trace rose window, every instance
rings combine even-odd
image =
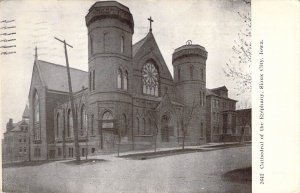
[[[142,70],[143,86],[143,93],[146,94],[152,95],[154,96],[158,96],[159,94],[159,76],[158,71],[154,65],[155,64],[150,63],[146,63],[143,68]]]

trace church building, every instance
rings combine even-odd
[[[178,146],[184,140],[187,145],[198,145],[213,141],[219,140],[215,133],[217,129],[226,128],[226,133],[230,133],[234,126],[235,108],[235,100],[228,98],[228,91],[225,86],[217,89],[206,89],[206,61],[209,53],[203,46],[189,42],[175,50],[172,56],[173,78],[168,68],[153,34],[151,26],[148,35],[133,45],[132,40],[134,32],[134,20],[129,8],[115,1],[106,1],[104,2],[96,2],[89,10],[85,18],[88,34],[88,72],[77,69],[70,68],[71,81],[75,106],[75,112],[78,122],[78,131],[80,151],[81,156],[90,155],[115,150],[120,136],[120,142],[123,150],[151,148],[154,142],[160,147]],[[39,60],[36,52],[29,94],[30,113],[29,117],[31,160],[55,159],[75,156],[73,123],[66,66]]]

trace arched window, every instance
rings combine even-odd
[[[71,109],[68,110],[67,123],[67,137],[70,137],[73,130],[73,118],[72,114]]]
[[[92,72],[90,70],[89,75],[89,89],[92,90]]]
[[[143,120],[143,125],[142,123],[143,129],[143,133],[145,136],[146,132],[146,121],[144,117]]]
[[[104,52],[109,51],[107,49],[109,45],[110,40],[109,35],[109,33],[104,33],[103,40],[104,48]]]
[[[91,54],[93,54],[93,39],[91,35],[90,37],[90,44]]]
[[[194,66],[190,66],[190,77],[192,81],[193,79],[193,74]]]
[[[93,83],[92,87],[93,85],[93,90],[95,90],[95,70],[93,70],[93,77],[92,75],[93,79],[92,85]]]
[[[181,75],[181,71],[178,67],[178,81],[180,81]]]
[[[125,91],[126,90],[128,89],[128,73],[126,70],[123,77],[123,85],[124,83],[123,87]]]
[[[81,129],[80,133],[81,137],[82,135],[86,135],[87,127],[87,118],[86,109],[84,105],[82,105],[80,115],[80,117]]]
[[[121,53],[124,53],[124,36],[121,36],[121,43],[120,47]]]
[[[59,138],[61,136],[59,135],[60,129],[60,123],[59,125],[60,121],[60,115],[61,114],[57,113],[56,122],[56,138]]]
[[[204,106],[201,104],[203,104],[203,100],[202,96],[203,96],[201,91],[199,91],[200,95],[200,106]]]
[[[202,68],[200,74],[201,72],[201,80],[204,80],[204,70]]]
[[[140,118],[136,117],[136,124],[137,132],[138,136],[140,133],[140,128],[139,119]]]
[[[151,119],[149,119],[148,122],[148,129],[146,134],[149,135],[151,135],[152,127]]]
[[[112,128],[114,127],[113,122],[113,116],[111,112],[109,111],[107,111],[103,114],[102,119],[102,128]]]
[[[39,98],[37,93],[36,91],[34,98],[34,121],[35,123],[39,123],[40,116],[39,111]]]
[[[94,135],[94,114],[92,114],[91,117],[91,135]]]
[[[117,77],[117,88],[120,89],[122,88],[122,72],[119,68],[118,70],[117,74],[118,72]]]
[[[158,96],[159,94],[159,76],[158,71],[154,64],[150,62],[147,62],[143,67],[142,71],[143,93],[146,94],[152,95],[154,96]]]
[[[40,140],[41,138],[40,121],[40,107],[39,98],[37,92],[35,92],[33,100],[33,113],[34,117],[33,115],[34,121],[33,119],[34,125],[34,139],[36,140]]]

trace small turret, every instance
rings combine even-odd
[[[172,61],[174,72],[174,80],[178,91],[178,100],[186,104],[190,104],[195,100],[192,98],[199,98],[199,92],[205,93],[206,83],[206,68],[207,52],[205,48],[199,45],[191,44],[191,41],[188,41],[187,44],[176,49],[175,50],[172,57]]]
[[[198,144],[205,143],[206,112],[206,106],[205,102],[206,96],[206,67],[207,53],[206,49],[202,46],[193,43],[189,40],[186,45],[180,47],[175,50],[172,57],[172,61],[174,72],[174,79],[176,88],[177,100],[184,104],[187,111],[195,108],[195,112],[192,116],[187,131],[191,141],[195,142]]]

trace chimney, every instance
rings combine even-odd
[[[10,118],[8,123],[7,124],[6,128],[8,132],[9,131],[13,128],[13,120],[14,119]]]

